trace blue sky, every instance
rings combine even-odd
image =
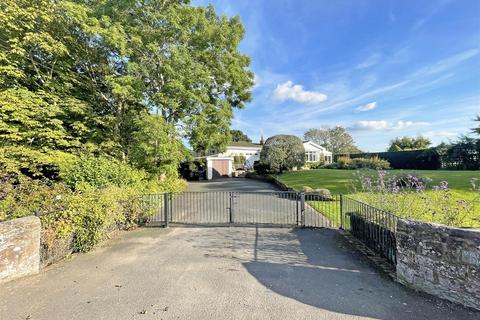
[[[409,0],[396,1],[378,0],[324,0],[196,0],[195,5],[213,4],[218,13],[230,16],[239,15],[246,29],[245,38],[241,44],[241,50],[252,58],[251,70],[256,74],[256,84],[253,90],[253,99],[244,110],[237,110],[231,127],[242,130],[257,141],[262,133],[266,137],[283,132],[300,136],[309,128],[340,125],[347,127],[362,151],[384,151],[392,137],[407,135],[425,135],[436,144],[442,141],[454,140],[459,134],[466,133],[475,125],[472,120],[475,114],[480,112],[480,0],[431,0],[427,1]]]

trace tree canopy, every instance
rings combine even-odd
[[[231,130],[230,132],[231,138],[233,142],[237,142],[241,141],[248,142],[252,142],[252,141],[245,133],[240,130]]]
[[[90,152],[108,155],[151,171],[178,163],[184,149],[180,141],[185,138],[195,150],[207,151],[224,147],[228,142],[233,109],[243,107],[251,98],[250,90],[253,84],[253,73],[248,70],[250,59],[239,51],[238,46],[244,34],[244,29],[238,17],[229,18],[217,15],[212,7],[193,7],[185,0],[122,1],[54,0],[5,0],[0,3],[0,130],[0,147],[22,146],[43,152],[58,150],[71,153]]]
[[[277,173],[297,167],[303,166],[305,162],[305,152],[302,141],[298,137],[291,135],[277,135],[271,137],[266,140],[264,145],[260,154],[260,162],[269,167],[270,171]]]
[[[406,136],[402,137],[398,137],[390,141],[390,145],[388,149],[389,152],[403,151],[414,150],[424,149],[428,148],[431,144],[430,140],[426,138],[421,136],[415,137],[409,137]]]
[[[478,114],[474,120],[474,121],[478,122],[478,126],[477,127],[472,129],[472,131],[478,135],[480,135],[480,114],[479,115]]]
[[[362,152],[356,146],[353,137],[347,131],[344,127],[340,126],[330,128],[326,127],[322,128],[314,128],[307,130],[304,134],[304,140],[310,140],[324,147],[329,151],[335,154],[356,153]]]
[[[480,170],[480,138],[474,138],[463,135],[458,140],[450,144],[440,144],[436,149],[442,158],[442,163],[445,168],[463,170]]]

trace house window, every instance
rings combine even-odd
[[[305,153],[306,162],[317,162],[318,160],[318,154],[317,152],[309,151]]]

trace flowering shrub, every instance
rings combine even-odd
[[[433,222],[460,227],[480,227],[480,189],[475,178],[471,182],[471,192],[461,192],[449,190],[447,181],[442,181],[437,185],[429,186],[431,180],[422,178],[414,174],[407,174],[388,176],[385,171],[379,170],[376,176],[368,175],[359,173],[359,181],[360,191],[354,196],[359,200],[403,217]]]

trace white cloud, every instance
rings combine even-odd
[[[383,131],[400,130],[412,127],[418,127],[427,125],[430,123],[424,122],[402,121],[402,120],[395,122],[390,122],[383,120],[367,120],[363,121],[359,121],[354,124],[351,128],[352,130],[361,131]]]
[[[432,10],[425,16],[416,22],[413,27],[413,30],[416,31],[421,28],[440,11],[448,4],[453,1],[451,0],[441,0],[437,2],[436,2]]]
[[[323,102],[327,100],[327,96],[325,94],[318,92],[305,90],[302,85],[295,84],[291,81],[288,81],[282,84],[278,85],[273,92],[273,98],[277,100],[283,101],[290,100],[296,101],[305,104],[317,104]]]
[[[373,102],[357,107],[356,110],[360,112],[364,112],[372,110],[376,108],[377,106],[377,102]]]
[[[427,131],[422,135],[428,138],[454,138],[458,136],[460,134],[457,132],[441,130],[437,130],[439,131]]]
[[[381,55],[378,53],[373,53],[375,54],[371,54],[367,59],[360,63],[355,66],[356,69],[365,69],[375,65],[379,63],[380,61]]]
[[[346,107],[350,107],[354,104],[356,104],[367,99],[373,98],[381,94],[392,91],[404,86],[411,81],[408,80],[400,82],[394,84],[378,88],[358,95],[353,98],[349,98],[350,93],[346,94],[346,97],[337,102],[332,101],[332,103],[322,108],[318,108],[314,110],[303,110],[301,109],[292,111],[287,114],[288,117],[302,117],[302,122],[306,119],[311,119],[315,115],[323,112]]]
[[[470,49],[453,55],[443,59],[431,65],[422,68],[416,71],[413,75],[413,77],[420,76],[429,76],[437,74],[443,72],[447,71],[452,68],[459,64],[476,56],[480,53],[479,49],[473,48],[475,49]]]

